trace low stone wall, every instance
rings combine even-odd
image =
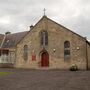
[[[0,63],[0,68],[13,68],[15,66],[11,63]]]

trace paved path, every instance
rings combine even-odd
[[[15,69],[17,70],[13,69],[0,69],[0,71],[4,71],[13,72],[13,74],[6,76],[1,77],[0,75],[0,90],[90,90],[90,71],[80,71],[74,72],[68,71],[52,70],[25,70]]]

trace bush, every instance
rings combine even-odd
[[[77,65],[75,64],[74,64],[70,67],[70,71],[77,71],[78,69]]]

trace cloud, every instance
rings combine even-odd
[[[10,22],[10,17],[4,16],[0,18],[0,24],[9,24]]]
[[[0,0],[0,32],[3,33],[9,30],[9,31],[14,32],[23,31],[28,29],[28,28],[31,24],[35,24],[40,18],[42,15],[43,17],[43,8],[46,8],[46,15],[55,21],[80,34],[81,35],[88,37],[89,40],[90,38],[90,34],[89,36],[90,30],[89,31],[90,25],[90,0]]]

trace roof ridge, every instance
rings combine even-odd
[[[6,36],[11,35],[18,34],[28,32],[30,31],[21,31],[23,32],[18,32],[9,34]]]

